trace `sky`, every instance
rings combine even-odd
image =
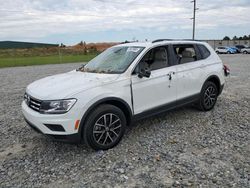
[[[32,42],[61,43],[68,45],[79,43],[80,41],[93,42],[118,42],[128,40],[137,40],[141,41],[159,39],[157,38],[188,39],[192,37],[192,24],[193,4],[188,0],[155,0],[151,1],[139,0],[10,0],[0,0],[0,41],[8,40],[15,41],[28,41]],[[250,7],[250,0],[197,0],[197,6],[199,9],[197,12],[197,20],[196,39],[221,39],[225,36],[236,36],[250,35],[250,21],[249,17]]]

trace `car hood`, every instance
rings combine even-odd
[[[73,95],[79,92],[111,82],[115,81],[120,76],[117,74],[107,74],[93,73],[89,73],[77,71],[72,71],[70,72],[47,77],[36,81],[28,85],[26,92],[33,97],[42,100],[50,100],[70,98]]]

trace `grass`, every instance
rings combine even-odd
[[[59,55],[54,55],[39,57],[41,56],[29,57],[0,57],[0,68],[7,67],[25,66],[38,65],[52,64],[69,63],[83,62],[87,62],[96,56],[96,54],[89,54],[87,55],[66,55],[59,57]]]

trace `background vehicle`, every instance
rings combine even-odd
[[[108,49],[89,62],[88,64],[68,73],[51,76],[34,82],[27,87],[22,107],[23,114],[28,124],[36,130],[57,140],[77,142],[83,141],[92,148],[98,150],[110,149],[119,143],[125,131],[126,127],[132,122],[148,116],[163,112],[174,108],[193,103],[202,111],[208,111],[214,108],[218,97],[221,93],[223,89],[225,81],[224,76],[229,74],[230,70],[222,64],[221,60],[215,52],[207,43],[192,41],[175,41],[162,39],[154,41],[151,43],[130,43],[118,45]]]
[[[243,45],[235,45],[236,49],[237,47],[242,53],[242,49],[247,47],[249,46]]]
[[[238,49],[238,48],[234,46],[231,46],[229,47],[235,51],[235,53],[241,53],[240,49]]]
[[[219,46],[221,47],[217,47],[215,50],[217,54],[233,54],[237,52],[233,49],[225,46]]]
[[[250,47],[246,47],[246,48],[241,49],[241,52],[245,54],[249,54],[250,52]]]

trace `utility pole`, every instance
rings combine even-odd
[[[193,18],[191,18],[193,21],[193,32],[192,39],[195,40],[195,36],[196,22],[196,12],[198,9],[196,6],[196,0],[193,0],[190,2],[194,4],[193,13]]]

